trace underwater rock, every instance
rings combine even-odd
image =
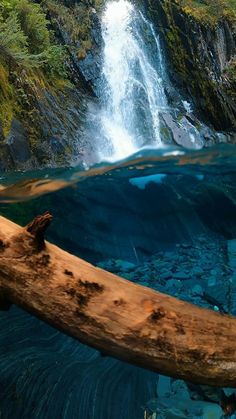
[[[192,288],[192,294],[195,295],[202,295],[203,293],[203,289],[201,285],[197,284]]]
[[[165,271],[161,271],[160,274],[161,279],[166,280],[167,280],[172,277],[172,272],[168,270],[163,270]],[[169,280],[168,282],[170,282]]]
[[[170,377],[159,375],[157,386],[157,394],[158,398],[164,397],[170,395],[171,391],[171,381]]]
[[[230,294],[230,300],[231,298],[230,306],[230,310],[232,314],[236,315],[236,239],[231,239],[233,240],[228,240],[227,244],[228,244],[227,248],[228,252],[228,257],[229,265],[231,269],[230,280],[231,285]]]
[[[177,385],[173,388],[173,392],[167,397],[161,397],[156,399],[150,400],[147,404],[147,408],[150,413],[155,413],[158,415],[157,417],[168,419],[198,419],[221,419],[223,413],[221,408],[218,404],[202,401],[195,401],[190,399],[188,391],[185,384],[183,382],[179,381]]]
[[[173,278],[180,280],[182,280],[189,279],[189,275],[187,273],[180,271],[172,274]]]
[[[204,270],[201,268],[203,267],[197,266],[195,267],[194,267],[192,271],[192,275],[199,277],[200,277],[204,274]]]
[[[236,239],[231,239],[233,240],[228,240],[227,245],[228,243],[228,254],[229,264],[233,272],[236,272]]]

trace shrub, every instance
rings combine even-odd
[[[5,62],[9,64],[13,61],[19,64],[22,64],[28,67],[32,58],[32,64],[34,63],[35,59],[31,57],[28,51],[28,46],[27,37],[22,30],[16,13],[13,10],[5,21],[1,20],[0,23],[0,54]]]
[[[27,0],[15,0],[15,5],[14,9],[16,12],[22,29],[24,33],[27,37],[29,41],[28,49],[31,53],[36,54],[40,53],[46,50],[50,45],[50,33],[48,29],[48,21],[45,15],[42,11],[40,5],[31,3]]]
[[[53,77],[58,76],[64,78],[66,77],[66,71],[65,67],[66,53],[64,48],[60,46],[56,45],[53,45],[48,48],[47,49],[44,55],[45,56],[45,60],[43,64],[43,68],[45,69],[46,73]]]
[[[66,75],[64,64],[65,54],[63,47],[53,44],[52,40],[53,36],[48,27],[49,23],[44,12],[39,5],[34,3],[29,0],[1,0],[0,9],[0,57],[8,64],[14,62],[19,65],[29,68],[36,67],[40,67],[51,76],[58,76],[65,77]]]

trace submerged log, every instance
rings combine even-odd
[[[139,285],[130,282],[90,264],[66,252],[54,245],[44,241],[44,232],[51,220],[51,215],[47,213],[38,217],[29,225],[23,228],[0,216],[0,305],[4,310],[9,303],[13,303],[35,315],[65,333],[107,354],[148,369],[167,375],[198,383],[219,386],[236,387],[236,320],[232,317],[207,310]]]

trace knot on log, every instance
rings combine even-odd
[[[4,251],[7,246],[7,242],[6,244],[1,238],[0,241],[0,252]]]
[[[33,242],[36,249],[39,251],[43,250],[45,247],[44,235],[46,230],[50,224],[52,220],[52,216],[49,212],[45,212],[44,214],[38,216],[30,223],[25,227],[26,231],[30,233],[34,238]]]

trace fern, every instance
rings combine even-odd
[[[27,37],[22,30],[16,13],[13,10],[5,22],[0,22],[0,54],[3,60],[9,64],[12,62],[23,65],[26,67],[34,67],[44,63],[46,61],[41,54],[35,55],[29,53],[28,48],[28,44]]]

